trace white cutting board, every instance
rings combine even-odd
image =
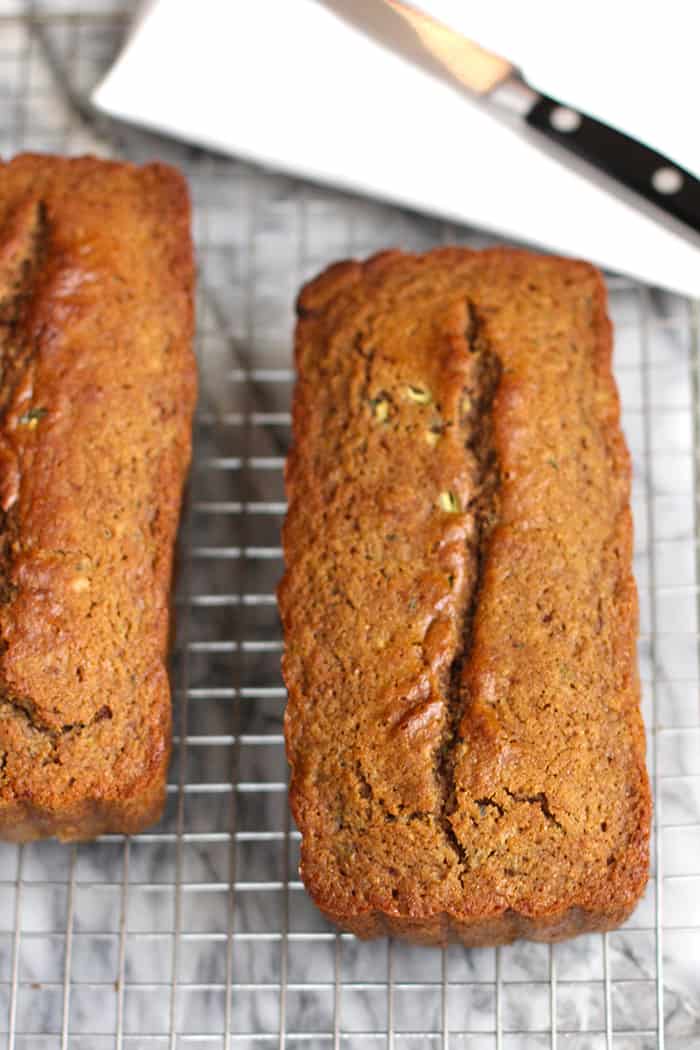
[[[546,247],[555,252],[587,258],[610,269],[693,296],[700,296],[700,248],[642,210],[540,149],[513,124],[494,117],[483,106],[380,45],[355,25],[379,0],[345,0],[350,22],[317,0],[153,0],[116,63],[94,94],[93,102],[108,113],[213,148]],[[674,0],[660,5],[628,0],[573,4],[423,0],[422,7],[518,63],[534,85],[650,142],[688,168],[700,174],[700,140],[696,110],[700,92],[698,4]]]

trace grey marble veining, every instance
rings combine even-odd
[[[566,1050],[651,1050],[658,1046],[657,991],[659,979],[667,1050],[700,1048],[700,732],[696,515],[697,313],[682,299],[611,278],[609,286],[624,423],[634,462],[635,570],[640,590],[640,670],[657,809],[652,878],[643,902],[623,928],[606,937],[588,936],[556,947],[520,943],[502,950],[422,949],[339,936],[315,911],[297,880],[298,837],[287,814],[281,725],[284,697],[279,671],[280,632],[272,593],[281,570],[279,535],[284,498],[281,465],[289,439],[290,343],[293,298],[301,282],[331,260],[392,245],[422,249],[447,240],[482,245],[489,239],[430,219],[277,175],[94,117],[83,100],[116,52],[125,28],[120,0],[78,4],[43,0],[40,19],[0,19],[0,147],[4,155],[28,148],[171,160],[185,169],[192,188],[199,262],[198,335],[202,390],[196,436],[197,460],[180,546],[176,648],[172,663],[177,732],[166,813],[158,828],[127,843],[119,837],[73,848],[50,843],[0,847],[0,1048],[225,1047],[227,1030],[231,1047],[363,1048],[396,1047],[446,1046],[468,1050],[542,1050],[553,1046],[553,1029]],[[26,15],[26,4],[5,0],[0,15]],[[657,944],[657,856],[661,861],[660,939]]]

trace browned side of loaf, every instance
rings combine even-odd
[[[390,251],[365,262],[340,263],[306,286],[299,298],[292,450],[287,465],[289,511],[283,535],[287,570],[278,595],[286,642],[284,673],[289,695],[285,725],[294,816],[302,833],[302,877],[317,905],[342,927],[367,937],[388,933],[427,943],[497,944],[520,936],[550,941],[619,924],[631,912],[647,881],[650,801],[636,664],[637,600],[631,569],[630,462],[619,424],[619,401],[611,369],[611,333],[601,275],[587,264],[511,250],[479,252],[449,248],[415,256]]]
[[[193,265],[188,192],[182,175],[165,165],[133,166],[94,159],[24,155],[0,167],[0,784],[0,837],[23,841],[44,836],[83,840],[106,831],[132,833],[157,820],[163,806],[171,729],[170,694],[165,664],[173,551],[182,490],[189,463],[196,374],[193,352]]]

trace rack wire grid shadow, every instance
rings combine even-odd
[[[56,0],[28,9],[3,0],[0,12],[0,137],[4,158],[23,150],[96,153],[142,161],[156,157],[178,164],[188,176],[194,200],[199,279],[197,344],[202,390],[196,425],[196,455],[180,534],[176,645],[172,665],[176,733],[165,817],[157,827],[132,839],[110,835],[88,845],[0,845],[0,1050],[139,1048],[346,1050],[461,1048],[472,1050],[691,1050],[700,1046],[700,706],[698,698],[698,305],[614,276],[608,281],[616,338],[616,369],[634,466],[635,567],[641,602],[640,666],[655,803],[652,874],[644,900],[622,930],[553,946],[522,943],[500,949],[418,949],[391,942],[362,943],[328,926],[308,901],[297,874],[299,839],[288,814],[282,720],[285,695],[279,669],[281,642],[274,591],[281,572],[280,527],[285,508],[282,469],[289,438],[293,299],[300,284],[332,260],[396,245],[419,250],[450,241],[481,247],[487,239],[451,225],[291,179],[99,118],[85,100],[123,41],[129,11],[115,0],[85,0],[82,9]]]

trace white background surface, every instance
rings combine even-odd
[[[123,54],[94,96],[96,104],[110,113],[217,149],[454,219],[559,252],[586,257],[609,268],[695,296],[700,288],[700,249],[638,209],[545,152],[522,133],[445,83],[386,49],[317,0],[257,0],[253,3],[224,3],[219,0],[156,0]],[[519,64],[538,87],[611,121],[673,155],[681,163],[700,172],[700,148],[696,112],[700,89],[696,4],[679,0],[663,5],[589,2],[584,9],[550,3],[526,5],[507,0],[478,4],[425,0],[424,6]],[[347,6],[356,22],[380,0],[359,0]]]

